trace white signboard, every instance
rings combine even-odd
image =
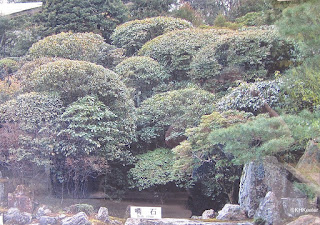
[[[154,219],[161,219],[161,207],[144,207],[134,206],[130,206],[130,214],[131,218],[137,218]]]

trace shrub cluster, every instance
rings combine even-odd
[[[140,55],[148,56],[158,61],[167,71],[171,75],[170,80],[179,81],[188,80],[187,74],[190,70],[190,64],[193,57],[200,48],[209,44],[216,41],[220,37],[224,35],[231,35],[234,33],[232,31],[223,29],[215,30],[217,29],[187,29],[181,30],[173,31],[157,37],[152,40],[148,42],[140,49],[139,54]]]
[[[240,32],[236,35],[222,38],[207,45],[198,51],[191,64],[192,71],[189,74],[190,78],[203,85],[205,89],[216,91],[224,91],[237,80],[242,80],[252,82],[258,79],[268,79],[272,78],[276,70],[282,71],[290,66],[297,60],[298,54],[296,47],[293,43],[282,38],[276,33],[269,29],[254,29]]]
[[[116,28],[111,37],[115,45],[122,48],[126,49],[126,55],[130,56],[134,55],[147,41],[151,40],[156,37],[170,31],[177,29],[184,29],[192,27],[191,23],[185,20],[169,17],[156,17],[152,18],[149,18],[141,20],[135,20],[127,22],[117,27]]]

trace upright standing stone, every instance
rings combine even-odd
[[[242,176],[241,177],[239,195],[239,203],[241,207],[247,214],[249,218],[253,217],[261,202],[269,191],[272,191],[275,196],[279,199],[284,198],[301,198],[305,197],[302,193],[296,190],[293,185],[288,179],[289,173],[278,161],[275,157],[267,157],[264,161],[259,161],[251,162],[245,165]]]

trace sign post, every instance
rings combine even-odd
[[[162,217],[161,212],[161,207],[146,207],[130,206],[130,217],[132,218],[136,218],[153,219],[161,219]]]

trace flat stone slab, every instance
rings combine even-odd
[[[239,221],[229,222],[205,222],[197,220],[181,219],[173,219],[169,218],[159,219],[142,219],[128,218],[126,221],[125,225],[253,225],[253,223],[245,221],[243,222]]]

